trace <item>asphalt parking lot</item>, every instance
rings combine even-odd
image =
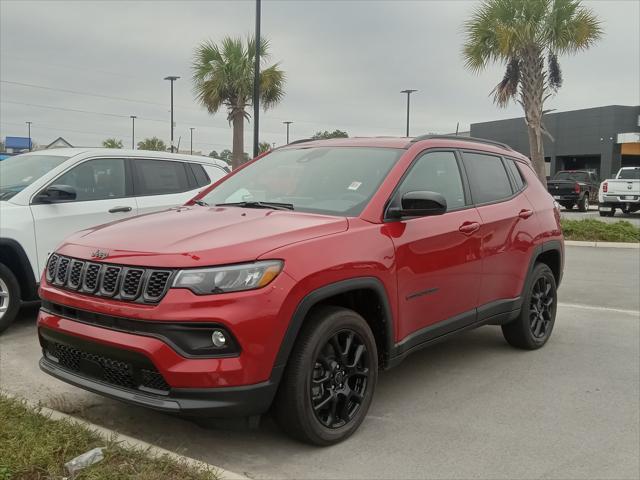
[[[116,430],[254,478],[640,478],[640,250],[568,246],[564,280],[559,292],[560,304],[554,334],[544,349],[533,352],[516,351],[505,344],[498,327],[484,327],[413,355],[395,369],[382,374],[368,418],[357,433],[347,441],[331,448],[317,448],[299,444],[285,437],[268,418],[257,431],[205,430],[187,421],[125,405],[70,387],[39,372],[37,365],[40,353],[35,334],[35,309],[25,310],[19,321],[0,338],[0,388],[72,413]]]

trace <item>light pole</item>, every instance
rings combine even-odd
[[[129,116],[132,120],[132,149],[135,150],[135,119],[138,117],[134,115]]]
[[[289,132],[290,124],[295,123],[291,121],[283,121],[285,122],[281,122],[286,125],[286,144],[289,144]]]
[[[180,78],[179,76],[168,76],[163,79],[165,80],[169,80],[171,85],[171,152],[174,153],[174,113],[173,88],[174,82]]]
[[[32,122],[30,121],[26,121],[25,123],[27,124],[28,128],[29,147],[29,151],[32,151],[32,147],[31,132],[31,126]]]
[[[261,0],[256,0],[255,36],[254,82],[253,88],[254,128],[253,157],[255,158],[259,152],[259,93],[260,65],[260,46],[261,42],[260,25]]]
[[[407,101],[406,122],[406,137],[409,137],[409,130],[410,108],[410,97],[411,93],[416,92],[418,91],[415,89],[407,89],[402,91],[399,93],[403,93],[407,94]]]
[[[193,132],[195,128],[196,127],[190,127],[190,154],[193,155]]]

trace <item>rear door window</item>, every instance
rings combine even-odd
[[[135,188],[135,194],[138,196],[167,194],[184,192],[192,189],[189,184],[185,162],[179,162],[164,160],[133,159],[132,163],[134,168]]]
[[[481,204],[499,201],[511,197],[513,193],[507,172],[501,158],[493,155],[483,154],[468,152],[464,152],[463,157],[468,176],[472,197],[475,204]]]

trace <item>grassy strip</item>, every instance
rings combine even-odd
[[[128,479],[153,480],[157,479],[218,480],[218,476],[214,470],[207,471],[197,470],[165,455],[154,457],[143,449],[125,449],[118,444],[117,440],[104,438],[81,425],[65,420],[52,420],[22,402],[0,395],[0,480],[19,479],[28,480],[61,479],[67,475],[63,464],[94,447],[106,447],[103,460],[76,473],[75,480]]]
[[[627,221],[620,221],[612,223],[607,223],[593,219],[575,220],[562,219],[561,224],[565,239],[570,240],[582,241],[627,242],[640,242],[640,229]]]

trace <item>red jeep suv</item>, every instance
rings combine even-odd
[[[169,413],[208,418],[237,416],[255,419],[272,408],[283,430],[299,439],[323,446],[343,440],[358,428],[370,407],[379,371],[397,365],[408,354],[470,328],[499,324],[508,343],[518,348],[535,349],[545,345],[553,329],[557,305],[556,289],[562,277],[564,247],[557,208],[525,157],[500,143],[464,137],[425,136],[414,138],[360,138],[297,142],[277,149],[233,172],[184,206],[84,230],[71,236],[50,256],[40,287],[42,305],[38,320],[42,370],[66,382],[109,397]]]

